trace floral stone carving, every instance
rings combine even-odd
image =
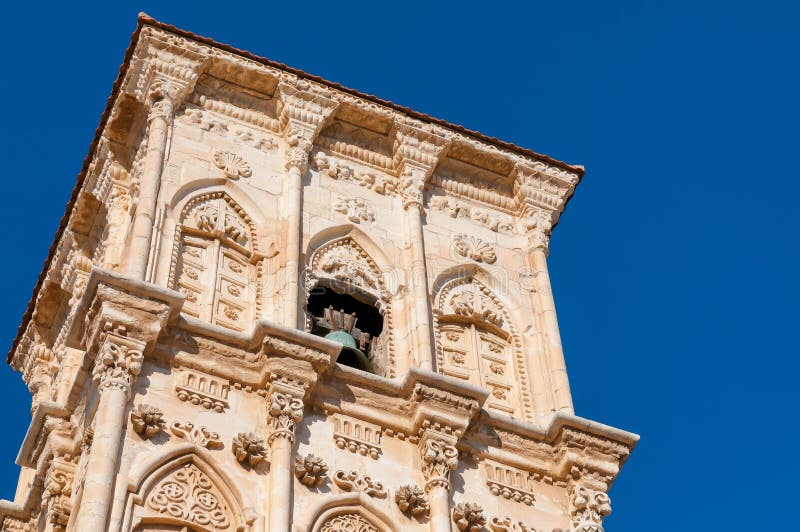
[[[252,171],[248,163],[240,156],[230,151],[218,150],[212,151],[212,160],[215,166],[223,171],[226,177],[233,179],[237,179],[240,177],[251,177]]]
[[[374,480],[368,476],[361,476],[358,472],[354,471],[347,472],[340,470],[334,474],[334,483],[342,489],[346,491],[356,491],[364,493],[372,497],[385,498],[388,494],[381,483]]]
[[[309,487],[317,487],[324,482],[328,468],[323,459],[312,454],[308,454],[303,458],[297,457],[295,463],[295,475],[301,483]]]
[[[334,210],[346,216],[348,220],[354,223],[367,222],[372,222],[375,218],[372,210],[368,203],[361,199],[355,198],[339,198],[334,206]]]
[[[416,516],[429,512],[429,503],[427,497],[422,489],[417,486],[409,485],[403,485],[395,493],[395,501],[399,508],[402,512]]]
[[[602,523],[603,519],[612,512],[609,495],[601,491],[592,490],[583,486],[575,484],[570,490],[570,518],[572,525],[572,530],[579,532],[603,532],[604,529]]]
[[[489,524],[489,528],[494,532],[536,532],[536,530],[522,522],[514,521],[509,517],[506,516],[502,518],[492,517]],[[552,531],[556,532],[556,530]]]
[[[267,449],[263,439],[252,433],[240,433],[233,439],[232,446],[232,451],[236,458],[240,463],[255,467],[267,457]]]
[[[140,404],[132,409],[130,416],[131,423],[134,430],[142,438],[147,439],[159,433],[163,430],[166,423],[163,413],[160,409],[146,404]]]
[[[483,262],[489,264],[495,263],[497,259],[496,251],[491,245],[478,238],[463,234],[456,234],[452,236],[453,248],[457,254],[463,257],[468,258],[477,262]]]
[[[191,423],[183,423],[175,421],[170,427],[172,433],[188,442],[210,449],[217,449],[223,447],[219,434],[211,431],[207,428],[203,426],[196,426]]]
[[[486,518],[483,514],[483,509],[478,505],[474,503],[458,503],[453,509],[452,516],[457,528],[461,531],[476,532],[480,531],[486,523]]]
[[[193,464],[189,463],[176,470],[159,483],[147,500],[147,506],[152,509],[171,518],[199,525],[204,530],[228,530],[231,524],[227,506],[223,503],[223,499],[209,478]]]

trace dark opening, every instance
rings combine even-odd
[[[342,337],[341,332],[346,333],[352,337],[357,350],[366,355],[366,359],[351,348],[345,346],[336,362],[345,365],[368,371],[375,371],[374,364],[382,347],[383,317],[376,307],[349,294],[336,292],[333,288],[317,285],[309,298],[306,309],[311,316],[312,334],[333,339],[346,345],[346,338]]]

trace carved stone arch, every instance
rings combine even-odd
[[[255,515],[253,509],[230,479],[212,465],[210,458],[201,456],[201,450],[192,445],[182,445],[161,456],[151,458],[134,472],[129,485],[128,516],[122,530],[159,530],[162,525],[166,531],[172,526],[182,527],[199,532],[243,532],[251,530]]]
[[[377,309],[383,317],[382,352],[385,360],[379,373],[391,378],[396,376],[396,364],[393,323],[393,309],[394,279],[393,270],[378,246],[374,244],[368,236],[352,226],[340,226],[325,230],[311,239],[306,257],[304,284],[307,304],[315,289],[321,286],[341,294],[346,294]],[[311,330],[310,322],[306,325]]]
[[[310,514],[311,518],[305,526],[300,523],[294,525],[293,530],[298,532],[301,530],[311,532],[400,532],[393,520],[367,497],[360,493],[345,493],[323,500]]]
[[[435,292],[433,311],[436,351],[436,365],[439,373],[462,379],[487,388],[490,392],[487,409],[507,415],[533,421],[533,406],[528,365],[516,321],[505,303],[491,287],[491,276],[479,268],[473,268],[467,271],[463,269],[445,272],[437,278],[433,285]]]
[[[264,261],[277,253],[277,249],[264,249],[264,242],[258,235],[255,222],[243,208],[224,190],[207,190],[188,198],[183,204],[176,221],[174,242],[170,266],[169,285],[187,296],[183,309],[184,314],[237,331],[247,331],[261,315],[262,290],[264,271]]]

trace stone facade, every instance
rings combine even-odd
[[[638,440],[635,435],[574,416],[546,263],[548,238],[584,170],[361,94],[142,17],[64,221],[8,360],[32,390],[32,421],[17,460],[22,469],[15,501],[0,501],[2,531],[383,531],[388,530],[601,531],[603,518],[611,511],[607,490]]]

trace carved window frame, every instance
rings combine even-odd
[[[168,282],[170,287],[179,291],[179,276],[184,244],[205,249],[213,255],[214,267],[213,283],[211,292],[203,303],[207,308],[188,313],[199,319],[215,323],[232,330],[244,331],[261,317],[261,304],[263,288],[263,271],[265,258],[259,248],[259,240],[254,222],[242,207],[224,191],[201,192],[186,202],[182,209],[176,225]],[[244,224],[246,232],[246,244],[242,244],[222,231],[217,231],[218,221],[213,230],[206,230],[188,224],[189,216],[203,203],[214,204],[223,202],[226,208],[225,212],[218,211],[218,215],[226,216],[228,208],[233,211]],[[222,271],[223,264],[236,263],[246,263],[248,273],[246,282],[229,280]],[[228,298],[222,293],[223,285],[232,286],[242,283],[254,293],[241,301],[235,301],[235,296]],[[223,320],[215,309],[218,304],[233,312]],[[238,312],[246,313],[246,319],[237,324],[238,318],[232,317]],[[214,315],[219,319],[213,320]]]
[[[493,389],[506,389],[515,395],[517,406],[512,413],[499,408],[495,410],[515,418],[534,421],[534,412],[530,385],[531,377],[520,337],[511,316],[502,300],[485,284],[473,275],[468,275],[448,280],[442,285],[434,299],[433,322],[437,373],[444,374],[445,365],[453,365],[446,362],[446,350],[458,351],[447,346],[442,336],[448,332],[448,326],[470,328],[473,339],[472,363],[476,366],[475,371],[480,372],[483,358],[491,363],[491,356],[483,357],[476,347],[483,330],[507,342],[508,355],[507,364],[512,366],[515,374],[512,379],[503,379],[507,382],[503,386],[499,381],[491,387],[485,385],[485,376],[478,385]],[[492,310],[496,309],[498,313],[490,313],[488,317],[459,314],[448,309],[448,298],[453,291],[464,285],[472,285],[472,289],[491,302]],[[464,349],[465,356],[470,356],[468,351]],[[490,395],[489,403],[493,402]]]
[[[387,335],[386,344],[388,365],[385,376],[395,378],[397,368],[394,342],[395,332],[393,326],[393,315],[391,305],[391,298],[384,281],[381,269],[364,248],[352,236],[348,235],[330,240],[321,244],[309,255],[303,280],[305,294],[304,309],[307,313],[308,301],[314,289],[318,286],[329,288],[335,292],[352,295],[358,300],[375,306],[384,318],[384,330]],[[374,279],[375,287],[369,287],[330,274],[324,270],[324,266],[320,262],[328,252],[337,248],[347,248],[359,258],[365,262],[367,269]],[[306,328],[310,332],[310,323],[306,323]]]

